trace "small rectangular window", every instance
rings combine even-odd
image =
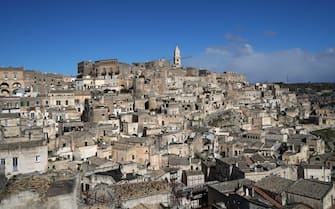
[[[5,159],[1,159],[0,161],[0,165],[3,166],[5,165]]]
[[[35,158],[35,162],[40,162],[40,155],[36,155]]]
[[[17,157],[13,157],[13,171],[18,171],[18,158]]]

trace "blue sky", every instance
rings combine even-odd
[[[83,60],[93,60],[115,58],[127,63],[172,57],[174,45],[179,44],[183,57],[193,56],[182,61],[185,66],[193,66],[218,71],[236,71],[246,74],[249,81],[286,81],[287,76],[290,81],[335,81],[335,0],[284,0],[272,1],[266,0],[208,1],[179,1],[175,0],[163,1],[139,1],[121,0],[117,1],[87,0],[0,0],[0,66],[22,66],[28,69],[76,75],[77,63]]]

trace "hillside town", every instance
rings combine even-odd
[[[0,208],[9,209],[43,208],[50,209],[111,209],[118,208],[141,209],[193,208],[214,209],[259,209],[272,208],[295,209],[326,209],[335,208],[335,153],[335,105],[334,88],[314,90],[308,87],[290,89],[289,84],[277,83],[250,83],[243,74],[235,72],[214,72],[204,69],[183,66],[180,49],[176,45],[172,61],[164,59],[129,64],[112,59],[79,62],[75,77],[23,69],[23,67],[0,67]]]

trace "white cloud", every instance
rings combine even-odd
[[[242,56],[243,55],[252,55],[254,52],[253,47],[249,44],[245,44],[241,47],[240,51]]]
[[[287,76],[289,82],[335,82],[335,49],[333,48],[326,49],[320,52],[311,53],[299,48],[290,49],[270,52],[260,52],[254,49],[252,45],[245,43],[237,43],[239,44],[234,44],[216,47],[208,47],[203,54],[196,56],[189,60],[185,60],[185,65],[192,66],[218,71],[235,71],[246,74],[248,80],[252,82],[277,81],[284,81],[285,83]]]
[[[234,57],[238,57],[246,55],[250,55],[254,53],[253,47],[249,44],[237,43],[239,44],[232,44],[223,46],[215,47],[209,47],[205,49],[205,54],[207,55],[211,55],[215,56],[219,55],[227,57],[231,56]]]
[[[231,56],[231,54],[229,50],[227,48],[223,47],[208,47],[207,49],[206,47],[205,53],[209,55],[218,55],[227,56]]]

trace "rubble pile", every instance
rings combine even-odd
[[[21,178],[11,181],[13,182],[9,182],[7,190],[7,193],[16,193],[24,191],[29,191],[37,193],[41,195],[42,195],[46,194],[51,183],[52,182],[48,179],[43,177],[37,176],[30,176],[28,177]]]
[[[167,182],[159,181],[153,181],[151,182],[144,182],[128,184],[116,185],[114,187],[115,194],[124,200],[130,199],[157,194],[169,191],[169,186]]]
[[[83,208],[84,209],[110,209],[111,207],[104,205],[99,204],[95,204],[95,205],[88,206]]]

